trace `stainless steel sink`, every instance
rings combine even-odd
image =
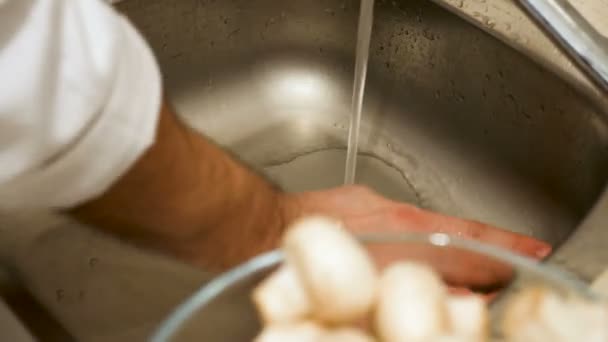
[[[589,101],[556,76],[488,34],[426,0],[377,1],[363,123],[362,157],[358,172],[360,182],[370,185],[388,196],[442,212],[473,218],[539,237],[559,246],[588,212],[603,187],[608,171],[606,124]],[[339,185],[342,180],[353,71],[358,1],[259,1],[128,1],[121,7],[148,38],[163,67],[168,95],[187,122],[268,174],[288,190],[298,191]]]
[[[597,203],[608,175],[608,126],[596,105],[568,83],[484,31],[426,0],[377,1],[363,123],[362,149],[357,179],[390,197],[450,214],[477,219],[544,239],[560,247],[556,260],[588,280],[608,263],[608,254],[602,246],[608,245],[608,230],[603,228],[608,218],[608,197]],[[358,0],[287,0],[130,0],[118,4],[149,40],[162,66],[167,93],[185,120],[293,192],[339,185],[342,180],[353,71]],[[5,255],[11,246],[14,268],[27,287],[77,340],[142,340],[182,300],[202,283],[203,275],[167,259],[155,257],[65,221],[55,222],[42,216],[37,223],[53,227],[35,235],[27,230],[37,224],[22,225],[12,231],[24,236],[0,246]],[[0,214],[2,226],[9,226]]]

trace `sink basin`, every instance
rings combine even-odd
[[[600,196],[608,174],[608,127],[591,99],[558,76],[472,24],[426,0],[377,1],[363,116],[361,150],[357,179],[389,197],[453,215],[476,219],[542,238],[558,246],[558,264],[589,280],[608,264],[607,243],[608,195]],[[129,16],[149,41],[162,67],[167,95],[188,123],[218,142],[292,192],[336,186],[342,182],[353,73],[358,1],[326,0],[289,1],[281,0],[130,0],[119,3],[119,9]],[[43,216],[11,230],[17,237],[1,241],[4,254],[11,250],[12,265],[27,288],[77,341],[144,341],[168,314],[208,277],[171,260],[123,244],[60,218]],[[5,228],[14,225],[0,213],[0,222]],[[24,321],[37,322],[38,316],[23,317]],[[37,226],[52,226],[46,231]]]
[[[357,182],[368,185],[387,196],[441,212],[484,221],[559,244],[565,240],[589,210],[602,189],[608,172],[606,124],[591,102],[564,81],[485,32],[426,0],[377,1],[362,125],[362,137]],[[169,97],[188,123],[223,145],[292,192],[338,186],[342,182],[352,83],[359,1],[259,1],[232,1],[126,2],[120,6],[144,33],[160,60]]]

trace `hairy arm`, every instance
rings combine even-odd
[[[155,144],[133,165],[129,171],[101,196],[73,209],[70,213],[78,219],[109,231],[120,236],[167,252],[199,266],[214,269],[224,269],[258,253],[275,247],[284,227],[295,215],[295,207],[289,197],[272,184],[200,134],[191,130],[180,121],[167,103],[162,106]]]

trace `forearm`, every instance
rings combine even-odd
[[[220,148],[182,124],[168,106],[164,105],[160,115],[156,142],[136,163],[129,171],[101,196],[72,210],[71,214],[78,219],[121,236],[168,252],[200,266],[215,268],[224,268],[275,246],[287,221],[293,216],[294,210],[288,199],[280,190]]]

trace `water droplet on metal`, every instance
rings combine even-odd
[[[93,257],[89,259],[88,263],[91,268],[95,267],[99,261],[97,258]]]
[[[425,28],[422,33],[423,37],[424,37],[429,40],[434,41],[435,39],[435,35],[427,28]]]
[[[62,301],[64,299],[65,295],[65,291],[62,289],[57,289],[56,292],[56,297],[57,301]]]

